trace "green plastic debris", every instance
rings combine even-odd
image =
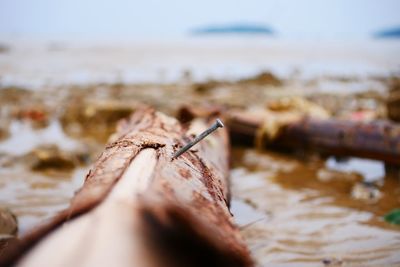
[[[400,209],[395,209],[393,210],[384,216],[385,221],[392,224],[399,225],[400,225]]]

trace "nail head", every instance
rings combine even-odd
[[[223,128],[224,126],[223,122],[219,119],[216,119],[216,122],[218,126],[219,127]]]

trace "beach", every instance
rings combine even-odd
[[[261,108],[274,105],[284,109],[297,99],[302,99],[325,110],[331,118],[369,120],[388,119],[387,102],[390,97],[391,82],[400,75],[400,41],[371,39],[342,41],[265,38],[201,37],[192,36],[176,40],[103,41],[99,40],[28,40],[15,38],[1,41],[0,64],[0,204],[13,212],[18,218],[18,236],[68,206],[70,199],[83,183],[85,175],[104,147],[118,120],[126,117],[140,105],[150,105],[167,114],[174,115],[182,105],[202,106],[206,104],[221,105],[233,108]],[[260,150],[254,147],[233,147],[232,166],[230,171],[232,186],[232,212],[244,238],[258,266],[360,266],[395,266],[400,264],[400,227],[384,221],[383,216],[400,205],[400,184],[398,178],[387,175],[383,162],[355,158],[339,159],[310,152],[283,153],[275,150]],[[363,181],[371,183],[377,191],[370,197],[359,194],[357,190],[364,190]]]

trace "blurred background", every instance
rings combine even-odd
[[[181,105],[221,105],[255,114],[267,113],[275,119],[286,112],[322,119],[369,123],[382,120],[397,128],[400,117],[400,2],[396,0],[298,0],[194,1],[172,0],[167,1],[21,0],[0,0],[0,211],[6,222],[0,224],[0,241],[15,238],[67,206],[72,195],[82,184],[86,173],[103,148],[119,119],[126,117],[140,104],[148,104],[173,116]],[[259,266],[393,266],[400,265],[400,188],[398,167],[379,160],[360,158],[349,155],[338,157],[295,148],[291,152],[274,149],[257,150],[252,142],[251,147],[234,146],[232,171],[233,214]]]
[[[16,1],[2,0],[1,5],[1,32],[4,37],[28,37],[54,39],[83,39],[90,40],[97,38],[112,40],[116,38],[132,40],[137,40],[145,38],[168,39],[187,36],[195,29],[217,25],[225,25],[244,24],[268,28],[277,36],[281,38],[346,39],[369,39],[378,33],[399,26],[398,10],[399,6],[398,1],[392,0],[356,0],[351,2],[343,0],[331,0],[323,2],[315,0],[283,1],[263,1],[257,0],[232,2],[225,0],[216,2],[212,1],[192,2],[176,0],[162,1],[149,1],[143,2],[122,0],[110,1],[59,1],[41,0],[33,2],[20,0]]]
[[[225,77],[231,78],[253,74],[261,69],[269,69],[286,76],[299,71],[305,75],[334,74],[379,74],[397,71],[399,59],[399,45],[394,40],[399,33],[398,1],[392,0],[377,1],[373,0],[357,1],[332,0],[323,2],[314,0],[290,1],[238,1],[233,4],[229,1],[208,2],[166,1],[162,2],[150,1],[143,2],[131,1],[10,1],[2,0],[0,6],[0,38],[4,49],[12,43],[15,47],[10,52],[24,49],[24,64],[2,60],[1,68],[7,70],[2,73],[2,84],[43,83],[77,82],[154,81],[170,82],[181,78],[181,71],[192,71],[193,78],[200,79]],[[65,54],[55,53],[45,56],[41,53],[50,52],[64,50]],[[41,45],[42,49],[30,53],[30,49]],[[90,71],[84,65],[90,65]],[[18,72],[24,68],[24,74]]]

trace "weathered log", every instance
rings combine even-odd
[[[264,143],[271,146],[287,148],[299,148],[317,151],[323,154],[338,156],[352,156],[380,160],[392,164],[400,164],[400,126],[386,121],[357,122],[334,119],[322,120],[307,118],[303,118],[300,120],[291,122],[283,126],[272,140],[267,139]],[[256,118],[251,115],[241,114],[237,114],[230,117],[227,124],[230,128],[231,134],[233,141],[241,142],[238,140],[251,141],[255,141],[256,137],[261,138],[263,124],[264,122],[262,118]]]
[[[269,113],[252,112],[229,110],[223,110],[223,117],[229,129],[230,135],[233,143],[245,145],[254,145],[290,149],[306,149],[316,151],[326,155],[343,156],[351,156],[367,158],[383,161],[390,164],[400,165],[400,125],[387,121],[379,120],[367,122],[359,122],[346,120],[332,119],[318,119],[301,116],[288,116],[274,117]],[[193,109],[186,107],[180,111],[180,116],[187,119],[199,115],[206,116],[206,111],[199,112],[199,108]],[[271,125],[270,120],[273,120],[272,126]]]
[[[395,121],[400,122],[400,78],[393,78],[390,82],[390,90],[389,95],[387,101],[387,106],[388,116],[391,120]]]
[[[2,254],[1,266],[17,262],[18,266],[169,266],[252,266],[252,261],[235,225],[228,207],[228,136],[225,130],[218,131],[178,158],[171,161],[171,156],[193,135],[205,129],[207,124],[202,120],[193,120],[188,127],[184,127],[176,120],[149,109],[136,111],[131,118],[119,125],[115,141],[108,145],[87,176],[83,186],[74,197],[69,208],[58,215],[47,224],[32,231]]]

